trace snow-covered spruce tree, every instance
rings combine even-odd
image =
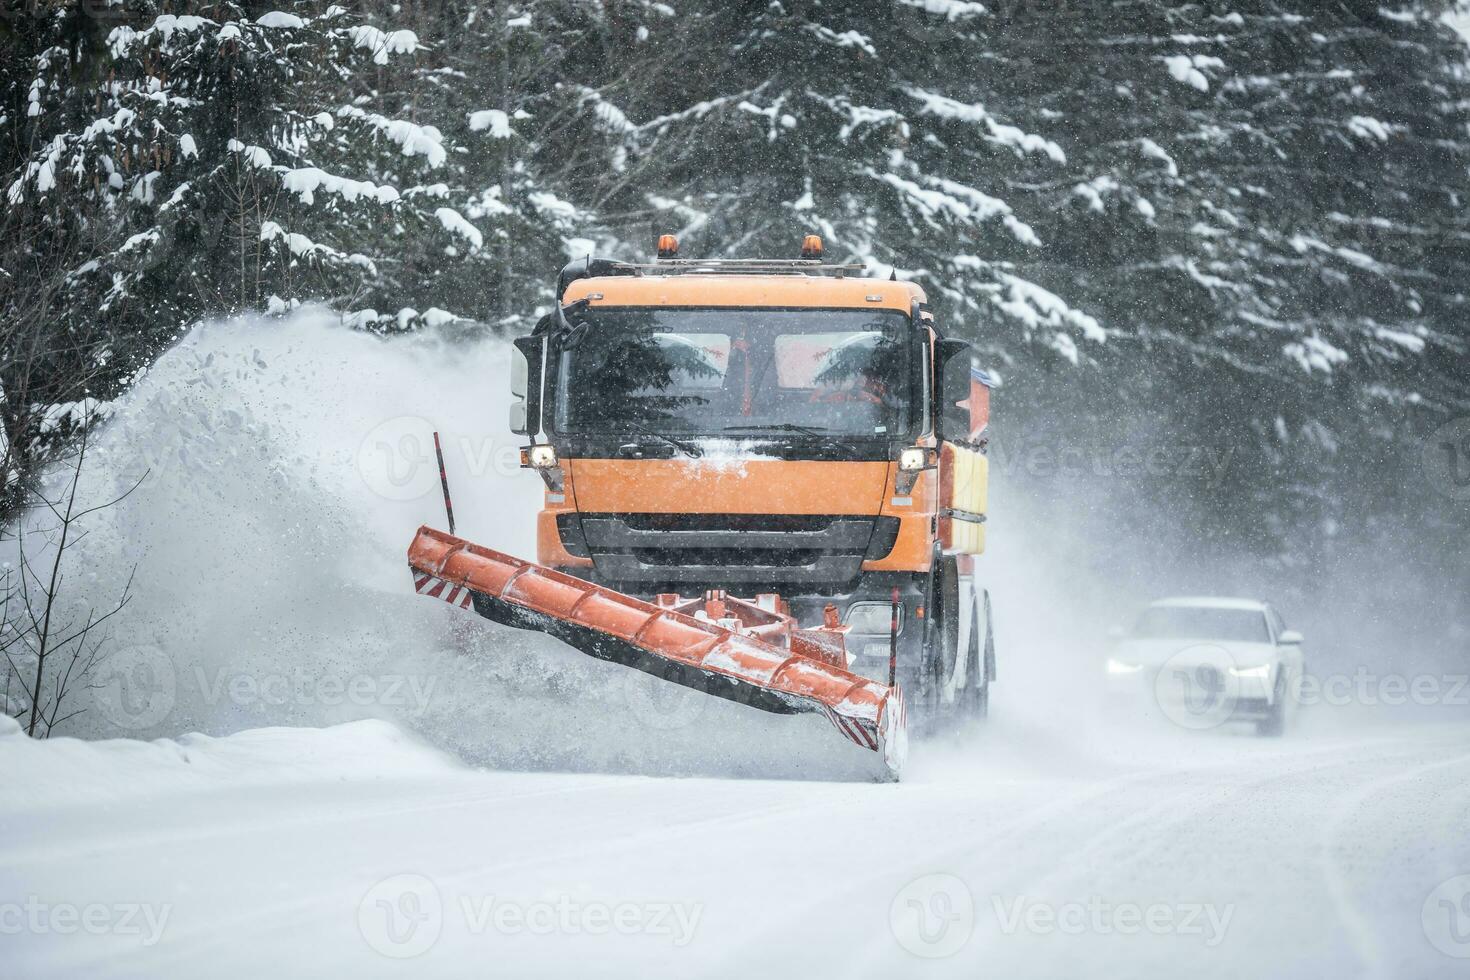
[[[127,236],[95,194],[80,195],[66,207],[58,206],[57,181],[72,181],[70,173],[57,173],[53,158],[59,133],[85,131],[93,122],[94,103],[89,94],[105,85],[98,20],[84,17],[78,5],[37,4],[18,10],[8,7],[0,26],[0,232],[0,438],[4,453],[0,516],[8,516],[24,502],[40,467],[65,445],[72,432],[96,411],[92,398],[116,389],[117,338],[97,314],[97,295],[78,305],[74,274],[99,253],[118,250]],[[35,177],[47,181],[47,196],[6,193],[36,164]]]
[[[181,46],[143,31],[120,40],[134,57],[146,57],[150,42],[185,56],[189,51],[242,60],[248,69],[220,80],[238,96],[265,81],[270,91],[235,99],[227,112],[217,104],[205,114],[213,132],[199,155],[211,165],[208,188],[198,188],[196,213],[229,215],[221,235],[231,260],[217,280],[237,289],[236,306],[258,305],[273,299],[325,298],[346,311],[351,322],[391,330],[450,315],[438,307],[434,279],[420,274],[426,253],[443,275],[472,279],[484,273],[483,235],[450,200],[451,152],[438,126],[411,98],[423,68],[424,46],[413,31],[365,22],[336,8],[313,4],[216,25],[205,24]]]
[[[1427,3],[1396,10],[1365,3],[1242,2],[1226,10],[1159,0],[1147,3],[1068,5],[1066,17],[1017,5],[998,36],[995,53],[1006,98],[1052,114],[1074,135],[1066,146],[1083,179],[1065,185],[1037,183],[1024,207],[1054,216],[1034,223],[1049,246],[1044,265],[1024,269],[1036,281],[1060,289],[1127,339],[1102,355],[1107,370],[1047,395],[1114,409],[1095,414],[1100,432],[1138,425],[1174,432],[1176,440],[1230,446],[1236,453],[1230,481],[1197,499],[1203,530],[1286,562],[1319,561],[1337,534],[1388,522],[1427,503],[1413,451],[1432,414],[1462,412],[1470,402],[1463,290],[1470,264],[1470,223],[1467,219],[1470,103],[1465,48]],[[1361,489],[1351,495],[1328,491],[1345,481]]]
[[[623,235],[645,248],[656,230],[680,232],[691,255],[794,255],[805,231],[824,235],[831,259],[864,262],[873,272],[894,269],[921,282],[951,326],[979,339],[997,368],[1024,349],[1045,350],[1076,362],[1081,346],[1097,344],[1105,335],[1097,320],[1015,272],[1015,261],[1040,251],[1041,238],[1010,202],[1013,183],[1065,172],[1066,153],[1051,138],[1032,130],[1039,120],[1006,115],[1018,108],[991,100],[984,75],[986,7],[959,1],[683,3],[678,16],[652,28],[652,41],[678,58],[660,67],[662,84],[638,100],[607,107],[624,125],[629,175],[611,206],[636,220],[622,225]]]
[[[110,395],[182,326],[203,314],[324,298],[367,327],[397,330],[453,313],[487,321],[532,316],[546,304],[556,267],[583,248],[644,256],[656,232],[681,232],[688,254],[792,255],[803,231],[824,234],[832,257],[918,277],[948,325],[980,340],[984,358],[1011,381],[1006,411],[1027,418],[1027,438],[1142,439],[1227,445],[1237,453],[1229,482],[1197,494],[1198,510],[1261,554],[1286,554],[1303,531],[1382,521],[1416,501],[1385,499],[1393,436],[1465,405],[1465,51],[1422,2],[1408,7],[1249,0],[1224,8],[1166,0],[1041,4],[1020,0],[835,0],[618,2],[453,0],[420,6],[368,0],[348,11],[319,2],[173,3],[162,16],[142,0],[54,0],[5,25],[0,107],[0,302],[5,312],[4,431],[18,454],[39,438],[48,406]],[[1329,506],[1323,491],[1340,472],[1372,491]]]
[[[371,3],[355,13],[321,2],[176,3],[163,15],[146,3],[58,0],[6,21],[0,65],[0,190],[7,206],[0,220],[0,298],[6,335],[0,382],[11,490],[35,469],[38,448],[63,443],[70,424],[50,407],[111,396],[187,324],[211,314],[317,299],[332,302],[356,325],[397,330],[459,314],[480,319],[531,315],[548,297],[556,268],[587,241],[593,213],[575,195],[592,199],[625,154],[616,117],[601,99],[599,87],[638,76],[626,52],[668,8],[650,4],[629,14],[580,3],[450,3],[411,8]]]
[[[351,80],[395,59],[413,59],[420,45],[412,33],[387,31],[333,7],[300,3],[290,10],[251,10],[229,3],[179,4],[177,14],[99,17],[96,1],[39,6],[37,15],[13,21],[5,38],[3,136],[5,209],[0,261],[7,349],[0,372],[11,484],[18,485],[66,434],[49,406],[111,396],[185,325],[203,315],[307,298],[325,298],[379,326],[416,322],[417,314],[395,315],[404,306],[431,309],[392,275],[404,259],[404,238],[471,263],[480,245],[480,233],[424,183],[447,156],[434,127],[383,116],[352,90]]]
[[[417,271],[458,309],[471,311],[485,319],[510,322],[532,320],[551,302],[556,272],[570,257],[614,247],[599,214],[606,187],[618,183],[625,168],[625,123],[602,93],[626,90],[650,66],[646,58],[630,56],[652,23],[668,19],[663,5],[602,5],[550,0],[525,0],[511,4],[460,0],[423,8],[411,22],[422,35],[438,39],[438,69],[420,72],[411,104],[429,108],[441,122],[446,146],[452,146],[447,191],[457,207],[484,233],[485,274],[452,278],[430,262]]]
[[[301,3],[251,16],[231,4],[203,4],[198,13],[162,15],[146,23],[120,25],[108,30],[102,47],[74,64],[51,49],[34,59],[36,110],[22,122],[35,149],[7,187],[8,199],[35,227],[76,217],[122,229],[116,241],[73,272],[72,293],[96,295],[102,313],[126,318],[129,307],[146,306],[150,322],[174,326],[201,314],[260,305],[270,299],[326,298],[351,311],[370,306],[395,314],[404,304],[432,306],[435,281],[403,266],[428,251],[443,274],[477,279],[484,235],[454,205],[450,146],[416,97],[423,78],[435,73],[419,64],[425,48],[414,32],[366,22],[335,7]],[[95,79],[95,90],[72,91],[79,64]]]

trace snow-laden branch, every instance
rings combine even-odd
[[[404,156],[423,156],[430,168],[437,168],[443,165],[446,159],[446,151],[443,145],[443,135],[437,127],[419,125],[402,119],[391,119],[376,113],[367,112],[355,106],[342,106],[336,114],[341,118],[356,119],[373,128],[401,147]]]
[[[468,123],[472,132],[487,132],[494,139],[508,139],[514,135],[508,115],[505,111],[497,109],[487,109],[473,112],[468,115]]]
[[[275,169],[280,175],[282,186],[297,195],[302,202],[309,205],[315,203],[315,192],[319,190],[338,196],[349,202],[355,202],[360,198],[373,200],[380,204],[387,204],[398,200],[400,196],[396,188],[387,184],[380,185],[370,181],[340,177],[315,167],[293,168],[280,167]]]
[[[872,57],[877,57],[878,53],[869,37],[855,30],[838,32],[824,26],[807,22],[805,29],[823,42],[840,48],[860,50]]]
[[[483,234],[456,210],[448,207],[440,207],[435,211],[435,215],[445,230],[466,240],[476,249],[483,247]]]
[[[595,89],[580,85],[574,85],[569,88],[578,94],[581,106],[592,106],[592,114],[599,127],[608,133],[617,136],[630,137],[638,132],[639,127],[633,124],[625,112],[607,99]]]
[[[946,96],[910,86],[903,91],[920,104],[920,113],[958,122],[982,126],[987,131],[987,141],[1013,149],[1019,156],[1029,153],[1041,153],[1060,165],[1066,162],[1066,156],[1058,144],[1039,135],[1027,133],[1017,127],[998,122],[981,103],[965,103]]]
[[[1161,57],[1171,76],[1174,80],[1203,92],[1209,91],[1209,79],[1205,71],[1217,70],[1222,71],[1227,67],[1222,60],[1214,56],[1181,54]]]
[[[967,185],[946,178],[924,177],[930,188],[890,172],[881,172],[865,167],[861,173],[898,191],[902,200],[932,227],[938,227],[942,218],[965,224],[978,224],[999,217],[1017,240],[1026,245],[1039,245],[1040,241],[1031,227],[1016,217],[1010,205]]]
[[[1005,272],[997,272],[1004,290],[991,298],[994,305],[1007,315],[1021,322],[1029,333],[1046,327],[1054,330],[1046,343],[1073,364],[1078,363],[1078,351],[1074,339],[1067,333],[1056,328],[1068,327],[1080,330],[1084,339],[1099,343],[1105,342],[1108,336],[1095,318],[1073,308],[1053,293],[1035,284]]]
[[[373,62],[379,65],[387,65],[391,54],[412,54],[421,47],[417,34],[410,30],[398,30],[386,32],[372,25],[356,25],[346,29],[345,33],[350,37],[355,48],[366,49],[373,53]]]
[[[901,6],[917,9],[929,14],[943,18],[951,23],[966,21],[989,14],[985,5],[969,0],[897,0]]]
[[[370,275],[377,275],[377,265],[366,256],[356,253],[349,255],[327,245],[315,242],[304,235],[284,230],[280,225],[272,221],[264,221],[261,226],[260,239],[265,242],[281,241],[296,258],[338,261],[363,268]]]
[[[695,103],[682,110],[651,119],[637,126],[637,131],[642,132],[663,129],[673,124],[703,117],[726,106],[748,100],[764,91],[770,83],[763,83],[759,86],[740,92]]]

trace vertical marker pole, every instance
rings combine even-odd
[[[892,592],[892,604],[890,634],[889,669],[889,675],[888,684],[890,688],[896,685],[897,651],[897,646],[899,629],[900,605],[899,589],[895,587]]]
[[[449,487],[439,434],[437,430],[433,432],[434,443],[448,521],[448,530],[451,535],[455,533],[455,523]]]

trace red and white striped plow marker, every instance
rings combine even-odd
[[[880,756],[886,778],[897,779],[907,755],[907,735],[902,692],[836,666],[792,653],[789,649],[480,546],[426,526],[419,529],[407,555],[417,591],[463,607],[501,624],[547,633],[596,658],[633,667],[687,687],[776,714],[821,713],[846,740]]]
[[[469,609],[472,603],[470,590],[462,586],[454,585],[429,573],[413,571],[416,593],[433,598],[439,598],[462,609]]]

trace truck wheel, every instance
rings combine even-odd
[[[987,589],[983,594],[984,598],[985,630],[985,645],[984,652],[987,686],[997,679],[996,656],[993,628],[993,613],[991,600]]]
[[[953,704],[959,693],[957,689],[960,627],[960,619],[964,612],[960,597],[960,579],[957,560],[952,557],[943,557],[941,563],[937,584],[939,606],[936,624],[939,641],[937,663],[937,673],[942,701],[947,704]]]
[[[961,695],[961,708],[964,715],[970,718],[983,719],[988,716],[990,685],[994,672],[994,646],[989,613],[989,592],[984,594],[983,616],[981,602],[977,598],[972,604],[972,624],[967,652],[966,672],[967,684]]]
[[[920,729],[931,732],[940,729],[945,714],[953,710],[960,692],[956,690],[959,636],[959,577],[957,563],[953,557],[936,554],[927,601],[923,650],[918,689],[912,692]]]

